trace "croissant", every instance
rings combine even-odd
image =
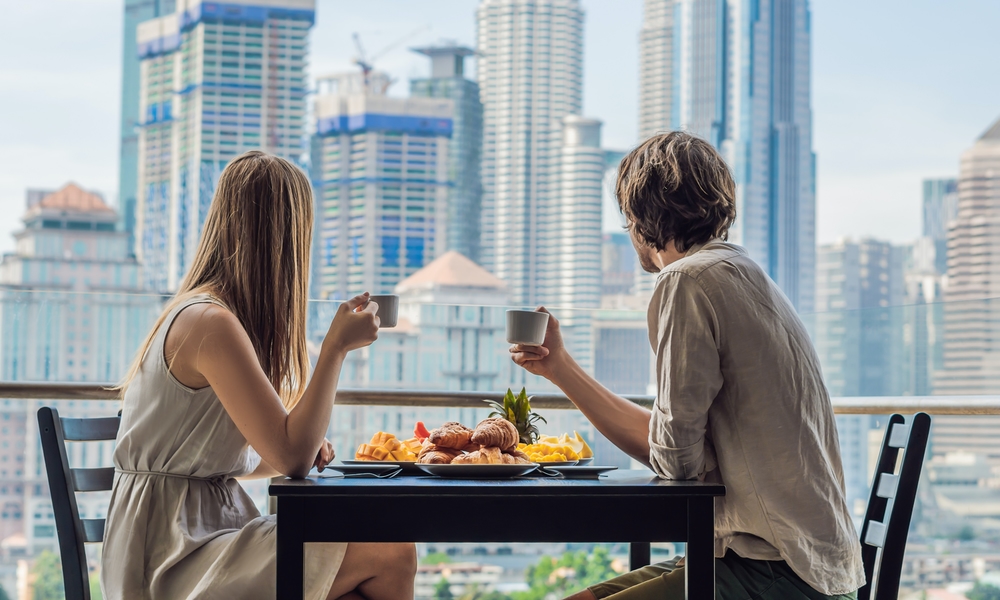
[[[527,454],[520,450],[516,448],[510,450],[504,451],[506,456],[510,456],[517,460],[516,464],[530,464],[531,462]]]
[[[441,448],[447,448],[459,450],[466,448],[470,443],[470,439],[472,435],[473,431],[458,422],[447,422],[440,427],[431,431],[428,440],[431,443]]]
[[[461,450],[439,447],[433,444],[428,443],[423,446],[416,462],[424,464],[447,464],[452,462],[454,458],[461,454]]]
[[[484,447],[479,450],[468,453],[455,458],[451,464],[503,464],[502,453],[498,447]]]
[[[471,437],[472,442],[485,447],[496,447],[502,450],[508,450],[516,448],[519,439],[519,435],[515,426],[505,419],[497,417],[493,417],[484,420],[478,424]]]

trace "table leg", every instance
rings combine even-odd
[[[687,594],[688,600],[715,600],[714,530],[714,497],[698,497],[688,499],[688,535],[685,564]]]
[[[304,519],[306,512],[296,508],[293,498],[282,497],[277,499],[276,564],[276,593],[277,598],[302,599],[304,594],[304,542],[301,534],[307,526]]]
[[[635,570],[649,565],[651,560],[651,547],[650,543],[631,543],[629,550],[629,566],[630,570]]]

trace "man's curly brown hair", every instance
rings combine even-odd
[[[628,154],[620,163],[615,195],[629,228],[635,231],[638,241],[662,251],[672,240],[678,252],[685,252],[695,245],[703,244],[714,238],[728,239],[728,231],[736,219],[735,182],[724,160],[708,142],[687,133],[675,131],[651,137]]]

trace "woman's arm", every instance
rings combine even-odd
[[[168,345],[174,333],[180,341],[172,357],[171,371],[184,383],[201,381],[211,386],[238,428],[265,463],[272,466],[277,473],[293,477],[304,477],[317,461],[330,420],[342,364],[348,351],[368,345],[376,339],[378,329],[377,304],[370,302],[361,310],[367,301],[367,295],[356,297],[341,305],[324,341],[311,379],[299,401],[291,411],[286,411],[277,393],[261,368],[248,335],[234,314],[216,305],[196,305],[181,312],[168,333]]]

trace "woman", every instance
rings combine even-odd
[[[275,517],[262,517],[234,478],[303,477],[313,465],[322,470],[333,457],[332,445],[325,440],[342,363],[348,351],[369,345],[378,337],[377,305],[365,293],[342,305],[331,323],[308,386],[305,326],[312,220],[312,194],[306,176],[288,161],[260,152],[249,152],[232,161],[222,173],[190,271],[145,342],[122,386],[124,406],[114,459],[116,474],[102,557],[102,591],[107,599],[275,598]],[[307,599],[412,599],[416,557],[412,544],[310,544],[306,546],[304,581]]]

